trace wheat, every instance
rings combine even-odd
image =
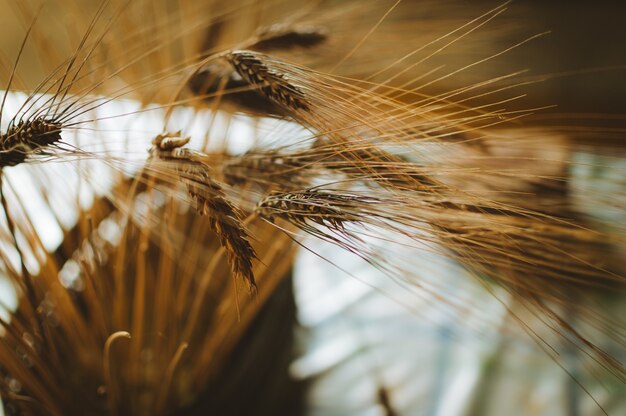
[[[123,222],[124,215],[116,211],[101,219],[96,213],[108,203],[100,199],[88,214],[81,215],[80,223],[65,240],[57,258],[64,260],[58,265],[54,256],[46,253],[42,259],[42,268],[34,283],[33,298],[23,298],[9,321],[1,319],[3,333],[0,356],[3,363],[1,391],[7,412],[28,412],[59,415],[140,413],[159,414],[177,413],[190,406],[210,405],[242,391],[239,387],[218,398],[206,392],[219,390],[211,383],[234,379],[230,367],[242,360],[241,355],[230,357],[234,347],[248,338],[242,338],[278,282],[283,278],[290,262],[280,235],[274,234],[276,244],[260,247],[261,258],[272,267],[259,270],[259,296],[239,300],[241,311],[239,320],[235,308],[235,288],[227,284],[228,268],[208,224],[196,215],[180,214],[177,201],[162,210],[154,206],[151,212],[165,222],[173,221],[185,237],[182,247],[172,246],[154,229]],[[29,237],[29,247],[39,247],[34,231],[22,223],[19,232]],[[121,233],[119,241],[105,240],[103,230],[112,227]],[[19,272],[8,270],[6,275],[17,284],[24,278]],[[81,231],[90,218],[95,218],[96,229]],[[260,235],[267,236],[270,228],[256,228]],[[76,393],[89,400],[74,400]],[[271,348],[275,347],[273,338],[267,345]],[[268,331],[277,324],[272,320]],[[129,191],[126,183],[120,190]],[[263,352],[255,348],[252,353]]]
[[[256,115],[263,115],[287,117],[288,113],[285,109],[270,100],[257,90],[230,68],[226,72],[220,65],[209,65],[192,76],[188,83],[189,88],[192,93],[200,97],[205,96],[211,97],[218,96],[227,103],[233,104],[235,111],[244,111]]]
[[[242,278],[249,286],[251,290],[257,288],[252,268],[252,261],[256,258],[256,254],[249,241],[248,233],[242,221],[243,213],[233,204],[229,201],[220,185],[211,178],[211,170],[209,166],[197,160],[191,151],[181,148],[190,140],[186,138],[181,138],[177,135],[163,134],[153,140],[155,153],[160,159],[175,162],[175,166],[190,196],[195,202],[195,209],[200,215],[208,217],[211,229],[216,233],[226,253],[234,275]]]
[[[267,152],[248,152],[241,156],[231,158],[224,163],[221,169],[225,181],[231,185],[238,186],[244,186],[250,183],[255,183],[261,186],[262,192],[266,193],[274,189],[283,189],[287,188],[300,189],[307,187],[310,182],[312,174],[316,174],[315,165],[306,154],[297,155],[293,154],[282,154],[276,150]]]
[[[374,28],[358,40],[345,34],[353,29],[338,11],[333,33],[325,25],[285,23],[261,27],[243,42],[230,42],[224,50],[192,52],[187,29],[219,26],[246,9],[235,1],[222,12],[218,1],[206,7],[181,6],[181,15],[191,16],[189,28],[172,13],[128,37],[113,36],[107,47],[126,49],[125,39],[144,38],[145,51],[130,48],[119,56],[140,73],[126,88],[107,89],[105,98],[91,96],[101,80],[72,96],[69,91],[82,79],[79,51],[88,62],[100,40],[75,52],[58,81],[45,82],[34,91],[57,90],[42,106],[31,96],[34,112],[20,110],[25,118],[0,137],[0,168],[17,165],[60,144],[62,131],[84,125],[76,117],[132,90],[147,101],[168,90],[165,76],[194,73],[180,88],[189,87],[196,97],[164,103],[172,111],[183,103],[211,99],[211,109],[222,112],[221,99],[228,100],[237,111],[288,118],[313,134],[294,148],[255,149],[237,157],[220,148],[214,158],[205,145],[200,152],[184,148],[189,140],[180,133],[159,135],[153,142],[152,157],[143,167],[152,177],[139,176],[129,192],[127,217],[115,217],[119,225],[142,209],[145,221],[126,223],[123,243],[113,248],[79,232],[72,260],[82,272],[84,294],[59,288],[54,258],[41,254],[45,269],[11,321],[2,323],[9,340],[0,347],[0,360],[6,373],[1,388],[6,398],[31,412],[46,411],[57,414],[120,413],[128,407],[139,413],[170,414],[213,395],[202,390],[225,356],[238,360],[236,319],[224,313],[239,302],[233,286],[223,277],[232,275],[255,289],[259,268],[250,230],[265,244],[276,235],[250,225],[255,215],[271,223],[281,220],[358,255],[395,278],[427,291],[413,265],[405,269],[392,249],[399,246],[440,251],[465,266],[479,282],[490,289],[494,282],[536,315],[568,344],[582,349],[623,382],[624,365],[597,346],[592,337],[572,326],[568,312],[596,321],[604,334],[613,331],[624,345],[619,317],[599,317],[581,302],[588,294],[623,293],[624,278],[609,263],[614,245],[623,243],[623,231],[617,223],[602,233],[587,228],[589,223],[557,204],[567,204],[566,169],[554,171],[525,167],[524,158],[539,164],[551,157],[528,155],[504,158],[515,169],[501,171],[488,149],[472,147],[473,138],[494,137],[492,127],[524,113],[499,109],[507,100],[476,106],[473,101],[508,88],[508,76],[428,95],[422,89],[448,79],[485,59],[445,74],[414,67],[440,55],[416,53],[431,45],[438,54],[503,12],[503,5],[429,43],[415,44],[401,36],[403,25],[396,20],[377,49],[367,49]],[[289,266],[288,244],[266,244],[276,258],[283,258],[274,279],[258,286],[266,297]],[[175,203],[175,186],[184,185],[183,199],[191,199],[199,216],[189,214]],[[18,230],[36,254],[42,252],[35,232],[23,224]],[[88,404],[74,402],[60,387],[67,372],[69,382]],[[20,288],[25,275],[12,270],[12,259],[3,251],[2,261]],[[258,310],[246,298],[240,316],[249,324]],[[138,204],[152,194],[164,196],[172,204]],[[318,69],[340,66],[335,74],[366,74],[359,79],[330,75]],[[294,53],[286,62],[254,50]],[[382,388],[378,399],[388,413],[394,413]],[[96,215],[81,216],[81,229],[88,229]],[[308,60],[323,62],[313,70],[295,63]],[[455,301],[432,291],[433,298],[451,306]],[[102,77],[116,85],[121,69]],[[244,219],[248,202],[258,203],[252,215]],[[336,48],[342,56],[330,61],[325,53]],[[400,41],[418,49],[404,52],[396,46]],[[533,326],[528,324],[528,333],[545,345]],[[199,14],[214,8],[221,11],[209,18]],[[173,185],[163,192],[154,182]],[[122,159],[124,155],[102,158],[108,162]],[[81,351],[73,360],[66,357],[73,350]],[[199,58],[206,67],[197,72]],[[11,229],[18,252],[20,243]],[[138,2],[140,12],[149,3]],[[525,327],[527,322],[510,311]],[[127,202],[114,198],[118,207]],[[24,389],[14,387],[18,378]],[[171,49],[162,46],[177,41]],[[293,226],[283,229],[293,235]]]
[[[234,69],[245,81],[259,89],[266,97],[282,107],[291,111],[308,110],[310,106],[305,94],[299,87],[295,85],[282,74],[271,68],[266,64],[266,56],[257,52],[242,50],[237,50],[226,53],[225,58],[230,62]]]
[[[348,222],[358,222],[363,219],[358,214],[353,212],[355,207],[360,207],[368,201],[364,198],[351,195],[345,195],[315,190],[308,191],[270,195],[259,203],[256,211],[264,219],[273,222],[275,217],[281,217],[301,226],[306,225],[307,221],[341,231],[345,229],[344,224]]]
[[[61,139],[61,124],[53,121],[49,121],[42,117],[38,117],[33,120],[21,121],[15,126],[10,126],[6,133],[0,136],[0,168],[19,164],[25,161],[29,156],[42,151],[47,147],[60,141]]]

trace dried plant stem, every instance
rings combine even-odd
[[[32,277],[26,268],[24,261],[24,255],[18,243],[16,235],[16,228],[8,208],[8,204],[6,199],[4,185],[4,175],[1,168],[0,170],[0,199],[10,233],[13,241],[14,247],[19,257],[22,279],[20,281],[23,285],[25,290],[27,299],[29,300],[28,304],[32,306],[33,319],[36,323],[40,336],[45,336],[45,332],[38,319],[36,319],[37,311],[34,305],[36,305],[36,294],[35,287],[33,283]]]
[[[110,335],[107,339],[104,345],[103,367],[103,371],[107,392],[108,400],[113,410],[118,410],[118,400],[116,388],[112,381],[114,378],[112,374],[111,357],[111,350],[114,343],[119,339],[124,338],[130,340],[132,335],[126,331],[119,331]]]
[[[179,346],[167,367],[163,376],[163,380],[157,397],[157,402],[155,407],[158,412],[165,413],[165,406],[167,403],[168,397],[176,369],[189,345],[187,342],[182,342]]]

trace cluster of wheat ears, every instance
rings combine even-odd
[[[570,157],[576,144],[555,127],[525,128],[523,119],[539,110],[516,106],[524,86],[537,80],[516,71],[458,86],[445,82],[491,62],[534,39],[534,35],[457,66],[428,65],[458,46],[468,47],[473,36],[494,36],[488,26],[508,8],[506,3],[459,22],[452,19],[436,23],[446,31],[436,34],[424,19],[418,31],[411,14],[417,2],[158,1],[103,2],[92,9],[81,2],[21,2],[2,6],[27,28],[17,55],[3,56],[0,155],[3,214],[0,259],[2,274],[14,286],[17,306],[5,305],[0,342],[0,392],[6,411],[15,414],[222,414],[216,407],[225,396],[238,401],[246,378],[229,377],[228,363],[238,362],[247,329],[290,271],[294,253],[307,234],[356,254],[386,274],[450,307],[458,301],[439,294],[436,278],[424,278],[407,260],[395,258],[415,250],[434,250],[462,264],[479,285],[498,296],[505,294],[517,305],[510,312],[525,330],[561,366],[557,344],[580,350],[585,364],[615,380],[606,390],[621,392],[626,378],[624,363],[595,340],[610,338],[622,349],[626,342],[624,317],[605,312],[605,305],[623,300],[625,276],[619,250],[626,242],[623,224],[588,217],[570,199],[575,191],[567,176],[576,162]],[[12,180],[29,174],[45,206],[59,219],[70,205],[78,212],[74,225],[63,227],[62,244],[52,250],[44,245],[35,216]],[[83,189],[98,181],[88,163],[98,163],[107,170],[111,184],[88,204],[51,183],[77,180]],[[245,120],[252,129],[251,145],[242,151],[229,150],[226,133],[233,119]],[[160,134],[125,132],[125,124],[148,113],[157,114]],[[106,149],[112,119],[117,141],[138,143],[142,153],[126,148]],[[124,98],[141,104],[130,112],[115,106]],[[599,134],[597,149],[620,144]],[[188,127],[199,119],[206,128],[201,137]],[[248,347],[272,351],[272,339]],[[51,169],[60,163],[72,167],[56,177]],[[613,208],[623,209],[617,188]],[[20,101],[9,114],[8,101]]]

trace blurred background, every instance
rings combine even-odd
[[[506,53],[502,58],[477,67],[459,77],[448,78],[437,87],[444,91],[465,85],[470,78],[483,80],[500,75],[505,71],[529,70],[528,77],[547,78],[546,82],[525,87],[532,106],[557,105],[560,112],[622,114],[626,111],[626,85],[623,81],[625,76],[626,50],[622,45],[626,37],[626,6],[625,2],[602,0],[591,3],[580,0],[566,1],[514,0],[492,26],[479,33],[475,44],[463,42],[439,57],[435,56],[423,71],[437,66],[451,57],[467,64],[519,42],[523,37],[550,31],[547,35],[525,46]],[[450,1],[406,0],[398,7],[409,12],[404,15],[411,19],[410,30],[427,38],[434,38],[456,27],[455,23],[470,20],[503,2],[484,0],[475,1],[465,0]],[[78,13],[89,14],[99,2],[98,0],[67,1],[67,8],[45,8],[43,20],[56,29],[47,31],[54,45],[71,50],[67,32],[80,33],[81,23],[72,18]],[[0,19],[4,31],[0,46],[6,58],[13,57],[21,42],[25,29],[24,22],[14,18],[15,13],[3,13]],[[40,66],[36,64],[33,50],[26,50],[24,64],[19,74],[25,79],[38,80],[42,75]],[[2,10],[23,10],[28,3],[21,4],[12,0],[1,0]],[[262,13],[267,17],[287,14],[289,10],[273,9],[270,1]],[[298,0],[289,3],[291,10],[297,10],[300,5],[308,6],[319,2]],[[322,8],[344,3],[340,0],[321,2]],[[379,2],[382,9],[392,6],[394,2]],[[177,11],[178,1],[172,0],[169,7]],[[417,45],[406,45],[406,50],[413,50]],[[384,22],[379,33],[384,35],[385,27]],[[243,19],[250,19],[246,13],[241,13]]]

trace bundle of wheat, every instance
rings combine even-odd
[[[1,252],[5,272],[18,289],[19,307],[6,321],[0,361],[7,375],[1,391],[13,408],[34,413],[70,414],[203,412],[227,404],[209,397],[225,391],[218,381],[235,364],[247,329],[288,272],[297,244],[312,249],[306,234],[352,253],[408,289],[433,298],[444,308],[464,303],[462,295],[451,295],[435,276],[424,276],[411,259],[425,250],[460,264],[472,281],[497,297],[508,296],[516,304],[505,309],[539,345],[553,348],[556,364],[567,367],[558,354],[559,349],[580,349],[584,362],[611,376],[618,386],[606,388],[612,397],[621,394],[626,376],[623,360],[595,337],[608,337],[624,348],[624,321],[604,310],[598,302],[623,295],[626,271],[619,255],[626,241],[623,227],[613,219],[592,218],[572,197],[583,189],[572,179],[577,144],[556,127],[526,128],[518,122],[539,109],[523,107],[515,89],[536,82],[508,69],[480,80],[463,77],[474,68],[497,60],[542,35],[534,35],[459,62],[445,55],[481,32],[508,8],[505,3],[456,25],[428,41],[409,27],[419,18],[410,2],[372,3],[360,10],[357,1],[298,8],[282,0],[271,1],[274,17],[261,2],[233,1],[223,9],[220,2],[184,2],[175,6],[166,0],[117,6],[104,0],[87,23],[74,51],[57,61],[17,108],[0,139],[0,169],[32,168],[53,160],[74,160],[79,186],[74,196],[79,213],[81,185],[105,195],[111,204],[108,214],[80,213],[80,231],[66,237],[65,254],[49,255],[29,212],[6,202],[11,181],[3,181],[2,197],[6,221],[6,250]],[[144,113],[154,114],[159,133],[135,131],[119,122],[110,128],[121,130],[121,148],[100,150],[97,141],[114,134],[105,127],[106,120],[137,120]],[[32,23],[11,70],[1,109],[2,116],[29,35],[41,46],[47,43],[44,27]],[[65,372],[72,374],[65,386],[92,399],[76,403],[60,390]],[[99,191],[103,178],[88,162],[105,168],[115,185]],[[120,97],[132,97],[144,104],[129,111],[121,110]],[[252,144],[232,150],[229,140],[238,133]],[[623,189],[615,189],[613,208],[623,214]],[[442,58],[454,64],[451,69],[421,67]],[[243,120],[250,127],[247,133],[228,131]],[[378,394],[388,413],[392,411],[385,388]],[[105,227],[115,228],[116,242],[107,242]],[[241,297],[237,291],[243,279],[252,292]],[[69,132],[88,133],[95,136],[73,141]],[[251,355],[273,344],[247,348]],[[347,21],[356,22],[352,31],[341,26]],[[403,40],[409,47],[385,47]],[[602,411],[607,405],[590,393]],[[144,23],[146,10],[156,18]],[[357,23],[364,9],[368,17]]]

